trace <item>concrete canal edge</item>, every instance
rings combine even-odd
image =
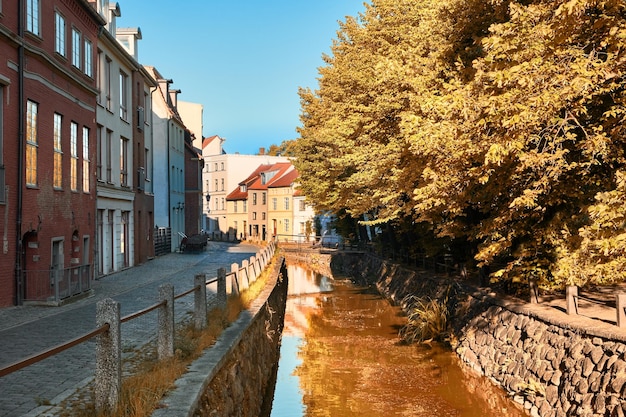
[[[175,382],[175,387],[161,402],[162,408],[157,409],[151,416],[156,417],[209,416],[259,416],[264,408],[269,407],[264,402],[268,389],[272,388],[275,379],[287,297],[287,270],[284,258],[280,258],[275,264],[264,289],[248,310],[242,312],[237,320],[223,332],[218,341],[199,358],[189,366],[188,372]]]
[[[613,325],[596,320],[572,317],[544,306],[525,303],[521,301],[498,299],[449,279],[432,277],[429,273],[411,270],[366,254],[337,253],[332,259],[332,270],[352,278],[359,284],[376,285],[380,293],[399,305],[408,294],[442,300],[447,299],[452,318],[455,352],[464,363],[480,375],[484,375],[506,391],[532,416],[558,417],[575,415],[586,416],[626,416],[626,338],[624,332]]]

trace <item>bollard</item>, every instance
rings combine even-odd
[[[245,273],[245,280],[243,276],[240,276],[240,290],[244,290],[248,288],[250,284],[249,268],[248,265],[249,261],[247,260],[242,260],[241,271],[242,269]]]
[[[617,326],[621,328],[622,327],[626,327],[626,311],[625,313],[626,305],[626,294],[617,294],[616,297],[617,319]]]
[[[232,294],[238,294],[240,293],[239,288],[239,265],[236,263],[232,263],[231,266],[230,292]],[[227,285],[227,289],[228,291],[228,287]]]
[[[161,360],[172,357],[174,354],[174,287],[170,284],[164,284],[159,287],[159,301],[165,301],[165,304],[158,309],[158,324],[157,347],[158,358]]]
[[[194,292],[194,327],[199,330],[205,328],[207,324],[207,313],[206,290],[206,274],[199,274],[195,276],[194,283],[194,287],[197,289]]]
[[[251,256],[249,260],[249,268],[253,271],[248,275],[251,277],[250,282],[251,283],[257,280],[258,274],[256,270],[256,264],[255,266],[256,261],[256,257],[255,256]]]
[[[217,297],[217,302],[218,306],[222,308],[226,308],[227,304],[226,283],[226,268],[218,268]]]
[[[578,293],[578,286],[566,286],[566,310],[568,315],[574,315],[578,314],[578,307],[577,303]]]
[[[107,298],[97,303],[96,320],[96,325],[99,327],[109,323],[109,330],[106,332],[97,336],[96,343],[96,366],[94,382],[95,400],[95,404],[96,410],[99,415],[109,415],[116,409],[119,399],[121,391],[121,335],[120,312],[120,304],[109,298]]]

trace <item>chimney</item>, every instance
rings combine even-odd
[[[175,109],[177,109],[177,97],[180,92],[181,94],[181,90],[179,89],[175,90],[168,90],[170,102],[171,106]]]
[[[259,155],[265,155],[265,149],[264,147],[260,147],[259,150]]]

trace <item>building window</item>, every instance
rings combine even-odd
[[[83,192],[88,193],[90,192],[90,169],[89,146],[89,127],[83,127],[83,135],[82,139],[83,153],[82,157],[83,159],[82,163],[83,165]]]
[[[80,68],[81,62],[82,61],[81,56],[81,33],[76,28],[72,28],[72,63],[76,68]]]
[[[120,108],[120,119],[127,121],[128,115],[128,75],[123,72],[120,72],[119,82],[120,82],[119,100]]]
[[[256,220],[256,212],[253,212],[252,215],[252,220]]]
[[[93,56],[93,49],[91,41],[86,39],[84,42],[84,72],[87,76],[92,77],[93,75],[93,64],[92,60]]]
[[[299,203],[299,211],[305,211],[306,209],[306,205],[305,200],[300,200]]]
[[[262,212],[262,220],[266,220],[266,212]]]
[[[238,212],[238,203],[239,202],[235,201],[233,202],[234,206],[233,212],[236,213]]]
[[[55,11],[55,52],[63,56],[66,56],[66,32],[65,19],[62,15]]]
[[[53,129],[53,144],[54,150],[53,173],[53,187],[58,189],[62,188],[62,138],[61,134],[62,128],[62,116],[57,113],[54,114]]]
[[[113,132],[107,129],[106,134],[105,150],[106,170],[106,180],[108,183],[112,183],[112,164],[111,160],[113,141]]]
[[[26,184],[30,186],[36,186],[37,184],[38,145],[38,133],[37,120],[38,104],[29,100],[27,104],[26,135]]]
[[[257,203],[257,193],[253,193],[252,196],[252,205],[256,205]]]
[[[129,140],[120,136],[120,182],[122,186],[128,186],[128,146]]]
[[[112,101],[111,93],[112,85],[112,71],[111,73],[112,62],[110,58],[106,55],[104,66],[104,86],[103,90],[106,95],[105,99],[106,109],[111,111]]]
[[[290,198],[286,197],[284,199],[284,208],[285,210],[289,210],[289,199]]]
[[[74,122],[71,122],[70,129],[70,151],[71,155],[70,164],[70,173],[71,191],[78,191],[78,124]]]
[[[243,213],[246,213],[247,211],[247,200],[244,200],[243,203]]]
[[[224,210],[225,208],[225,199],[223,198],[221,198],[221,210]]]
[[[224,183],[224,178],[222,178],[221,181],[221,191],[224,191],[225,186]]]
[[[148,148],[144,148],[145,160],[145,180],[149,182],[151,178],[152,162],[150,155],[150,152]]]
[[[40,0],[26,0],[26,30],[38,36],[40,35]]]
[[[218,163],[216,163],[214,164],[215,168],[215,171],[218,171]]]
[[[219,191],[218,184],[218,179],[215,179],[215,191]]]
[[[224,162],[221,162],[221,169],[223,172],[225,168],[224,167]]]
[[[103,126],[98,125],[96,132],[97,137],[96,138],[96,171],[97,179],[101,181],[103,180],[104,173],[103,166],[103,152],[104,148],[103,139]]]
[[[262,205],[266,205],[266,194],[264,191],[262,194]]]
[[[289,219],[285,219],[284,222],[285,228],[285,232],[289,232],[290,230],[290,223]]]

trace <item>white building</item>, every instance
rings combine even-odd
[[[179,99],[177,107],[178,112],[184,122],[185,125],[189,130],[193,136],[192,146],[198,149],[202,149],[203,135],[203,105],[198,103],[193,103],[180,100]]]
[[[297,183],[295,186],[296,190],[293,195],[293,223],[294,233],[297,237],[296,240],[300,242],[313,242],[315,239],[315,211],[312,205],[307,204],[306,198],[297,188]]]
[[[97,126],[97,159],[96,163],[97,191],[96,234],[97,267],[96,274],[100,276],[132,266],[134,262],[134,202],[135,192],[133,188],[135,177],[133,173],[133,127],[135,115],[132,108],[131,81],[134,72],[140,71],[141,67],[116,39],[116,20],[121,14],[119,4],[101,1],[99,11],[108,23],[99,39],[97,55],[98,63],[97,79],[100,91],[96,112]]]
[[[185,150],[184,139],[186,128],[177,110],[177,102],[180,91],[169,88],[174,80],[164,78],[155,67],[145,67],[158,83],[158,87],[153,94],[153,121],[152,119],[154,148],[153,163],[155,168],[153,180],[154,198],[154,217],[155,227],[169,227],[171,231],[171,250],[175,252],[179,248],[185,228],[185,215],[184,154]]]

